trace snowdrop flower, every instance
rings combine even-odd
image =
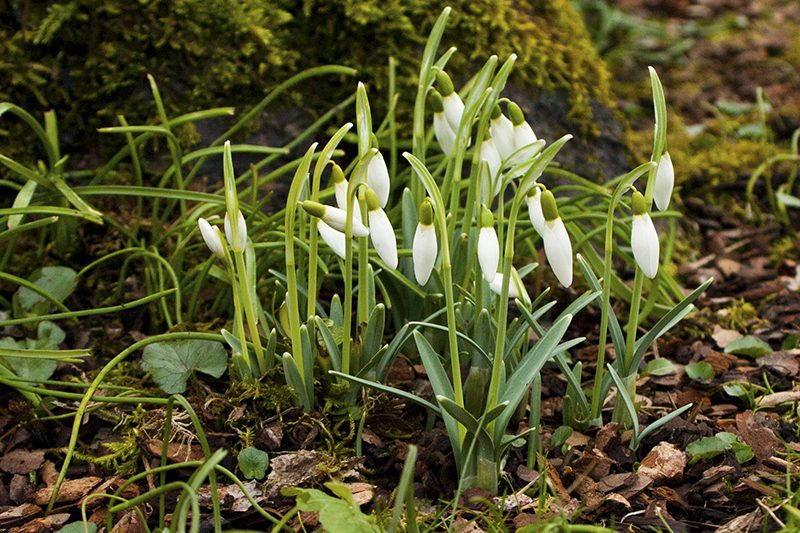
[[[346,211],[341,209],[317,203],[317,202],[307,200],[301,202],[301,206],[311,215],[321,219],[332,228],[343,233],[345,232],[347,215]],[[371,233],[354,215],[352,225],[352,235],[355,237],[366,237]]]
[[[509,299],[513,299],[520,298],[520,296],[524,291],[524,287],[517,271],[512,265],[511,270],[511,282],[508,288],[508,295]],[[493,281],[489,285],[491,290],[497,294],[501,295],[503,280],[503,274],[498,272]]]
[[[327,224],[320,218],[317,223],[317,227],[320,235],[322,238],[335,253],[343,259],[346,259],[346,237],[344,233],[336,230]]]
[[[484,175],[481,179],[485,180],[485,183],[492,184],[493,195],[496,196],[500,191],[502,183],[502,178],[499,174],[502,162],[501,157],[494,141],[487,132],[481,145],[480,159],[487,162],[488,176]]]
[[[651,279],[656,275],[659,264],[660,245],[657,232],[647,210],[647,206],[643,196],[640,192],[634,191],[632,199],[633,214],[631,236],[631,245],[635,261],[644,274]]]
[[[555,200],[551,191],[547,190],[541,194],[541,204],[544,217],[544,225],[542,235],[546,256],[551,267],[559,282],[565,287],[569,287],[572,282],[573,273],[572,264],[572,248],[570,239],[564,224],[558,212]]]
[[[444,71],[440,70],[437,75],[436,83],[442,96],[442,102],[446,119],[450,127],[454,132],[458,132],[461,119],[464,109],[464,105],[458,94],[454,90],[453,84],[449,76]]]
[[[219,258],[225,260],[225,250],[221,239],[221,235],[219,231],[216,227],[212,227],[204,218],[199,218],[198,223],[203,239],[210,250]]]
[[[332,173],[331,178],[334,183],[334,191],[336,203],[338,208],[345,211],[347,210],[347,195],[349,184],[345,178],[342,169],[335,163],[333,163]],[[353,213],[354,225],[361,223],[361,213],[358,205],[355,203]]]
[[[660,158],[658,164],[653,191],[653,198],[659,210],[662,211],[668,209],[674,184],[674,168],[669,153],[665,152]]]
[[[483,275],[487,282],[491,283],[496,278],[499,261],[499,241],[493,224],[494,220],[491,212],[485,205],[481,205],[480,228],[478,236],[478,257]]]
[[[504,162],[515,150],[514,134],[513,123],[503,114],[498,103],[493,110],[490,125],[490,134],[493,139],[498,152]]]
[[[365,195],[368,209],[368,218],[370,227],[372,243],[379,256],[386,264],[392,270],[397,269],[398,259],[395,233],[390,221],[381,207],[376,193],[368,188]]]
[[[239,252],[245,248],[247,240],[247,233],[245,220],[241,211],[238,211],[238,216],[237,229],[239,238],[238,242],[234,242],[232,235],[233,231],[230,222],[228,214],[226,213],[224,221],[224,229],[227,240],[234,252]]]
[[[508,107],[509,116],[513,126],[514,150],[518,151],[525,148],[522,152],[519,152],[515,158],[516,161],[521,162],[532,157],[536,152],[537,148],[529,146],[537,142],[537,138],[531,127],[526,121],[523,113],[518,105],[513,102],[509,102]]]
[[[388,200],[390,189],[390,179],[388,169],[384,159],[380,151],[376,151],[370,160],[367,167],[366,174],[366,178],[367,186],[376,193],[381,207],[385,207]],[[377,150],[378,147],[376,138],[373,133],[373,147]]]
[[[446,157],[450,157],[455,144],[456,132],[449,124],[445,115],[442,96],[439,92],[434,89],[432,91],[431,106],[433,110],[433,124],[435,137]]]
[[[543,212],[542,214],[541,199],[541,190],[539,186],[533,186],[531,194],[527,197],[528,211],[532,226],[540,236],[544,233],[544,226],[545,222]]]
[[[421,285],[425,285],[429,279],[437,257],[438,249],[438,245],[434,226],[432,205],[430,199],[426,198],[422,204],[419,211],[419,221],[414,238],[412,248],[412,255],[416,280]]]

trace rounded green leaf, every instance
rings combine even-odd
[[[269,463],[268,453],[253,447],[248,447],[241,451],[237,457],[238,465],[245,478],[252,479],[263,479],[266,473]]]

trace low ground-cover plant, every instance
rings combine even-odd
[[[342,390],[345,405],[358,405],[362,386],[373,388],[416,402],[444,421],[459,473],[459,489],[479,487],[497,494],[507,447],[529,441],[529,467],[535,466],[540,405],[538,375],[544,364],[554,360],[568,381],[564,424],[578,429],[603,425],[602,408],[614,385],[617,399],[612,419],[633,427],[632,449],[649,433],[690,407],[685,406],[645,428],[638,427],[635,383],[651,344],[689,313],[710,280],[686,296],[661,265],[670,260],[671,233],[661,240],[651,218],[664,218],[671,227],[677,214],[669,211],[674,173],[666,144],[666,107],[658,76],[651,70],[656,119],[652,160],[600,186],[557,167],[558,152],[572,138],[568,134],[550,143],[538,139],[519,106],[501,96],[516,57],[491,58],[459,93],[445,71],[454,48],[436,58],[448,13],[443,11],[424,49],[410,147],[401,157],[409,164],[392,174],[380,146],[398,146],[392,112],[375,128],[366,88],[359,84],[354,95],[356,123],[342,125],[319,152],[313,142],[303,156],[262,177],[259,168],[301,142],[322,121],[281,150],[232,144],[227,140],[252,114],[206,148],[184,155],[173,130],[182,124],[231,112],[220,108],[169,120],[151,83],[160,121],[159,126],[118,126],[104,131],[126,135],[127,146],[95,175],[92,185],[60,192],[78,208],[89,209],[79,195],[148,195],[150,231],[140,225],[146,203],[137,202],[136,222],[131,228],[113,221],[128,245],[85,268],[81,273],[124,254],[120,282],[131,259],[142,259],[150,297],[140,303],[158,302],[157,317],[169,328],[192,319],[200,292],[211,277],[220,288],[214,307],[228,309],[233,323],[218,334],[178,332],[156,335],[128,346],[99,371],[81,399],[58,483],[62,482],[76,446],[79,425],[90,401],[117,402],[134,400],[164,407],[169,415],[176,400],[197,420],[182,398],[123,398],[94,396],[113,367],[141,349],[145,366],[164,393],[180,393],[194,370],[220,377],[226,368],[223,341],[232,349],[230,378],[252,386],[266,374],[279,370],[294,393],[293,402],[307,413],[319,408],[317,391]],[[161,485],[153,492],[109,508],[111,513],[130,509],[155,495],[161,498],[159,527],[165,527],[163,494],[180,490],[173,527],[197,529],[196,491],[209,478],[213,492],[217,473],[237,479],[219,465],[224,453],[212,453],[202,436],[205,463],[183,465],[198,469],[189,482],[166,483],[166,473],[176,465],[160,465]],[[570,362],[570,350],[584,341],[582,336],[566,338],[574,316],[588,306],[601,306],[598,357],[593,390],[582,390],[582,365]],[[430,400],[392,387],[385,378],[400,352],[420,358],[436,395]],[[298,491],[298,510],[328,511],[328,516],[352,516],[370,531],[376,524],[358,513],[339,486],[331,485],[338,499],[309,491]],[[549,288],[530,297],[528,277],[551,280],[540,265],[525,260],[541,246],[553,276],[561,287],[581,286],[582,293],[556,315]],[[167,139],[171,162],[154,187],[143,186],[139,148],[157,135]],[[187,189],[207,157],[222,155],[223,188],[216,195]],[[281,175],[293,172],[285,208],[274,214],[262,213],[259,189]],[[130,157],[137,186],[104,185],[110,171]],[[242,151],[266,156],[248,172],[236,177],[232,159]],[[199,233],[212,253],[204,263],[187,260]],[[253,467],[239,455],[244,477],[261,477],[262,456]],[[28,208],[41,200],[26,183],[17,195]],[[414,512],[406,475],[396,498]],[[611,310],[612,296],[628,302],[628,316],[617,317]],[[33,171],[6,164],[30,183],[45,182]],[[40,394],[47,389],[21,383],[3,378],[25,394]],[[20,206],[3,213],[11,228],[26,211]],[[617,356],[610,366],[603,361],[609,334]],[[345,163],[341,143],[354,143],[358,155]],[[344,72],[332,66],[290,80],[293,84],[311,75]],[[529,409],[529,430],[514,431]],[[624,269],[633,270],[632,287],[627,284]],[[220,530],[218,506],[214,508],[215,529]],[[281,88],[254,109],[259,112]],[[322,292],[336,294],[322,302]],[[327,174],[332,185],[321,186]]]

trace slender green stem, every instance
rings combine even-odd
[[[257,325],[258,327],[258,322],[254,312],[253,302],[251,301],[250,289],[242,251],[234,251],[237,271],[239,272],[239,282],[242,295],[242,301],[252,340],[259,368],[259,372],[263,374],[267,369]]]

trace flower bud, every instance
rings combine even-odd
[[[237,229],[239,240],[234,243],[232,232],[233,234],[228,214],[225,215],[224,224],[225,233],[227,240],[234,252],[238,252],[244,249],[246,245],[247,239],[246,223],[241,211],[238,211],[238,216]]]
[[[430,199],[426,198],[420,208],[419,217],[419,222],[415,234],[412,247],[412,256],[414,265],[415,277],[420,285],[426,284],[434,267],[438,252],[438,246],[433,219],[433,212]]]
[[[660,246],[658,235],[650,216],[647,212],[647,207],[643,195],[635,190],[632,198],[633,216],[631,226],[631,246],[635,261],[644,274],[651,279],[657,274],[659,264]]]
[[[493,112],[490,125],[490,132],[491,136],[494,140],[495,145],[500,156],[503,161],[507,160],[510,155],[515,151],[514,131],[512,122],[502,113],[499,105],[496,105]]]
[[[202,236],[207,246],[215,255],[221,259],[225,260],[225,253],[224,246],[222,243],[219,231],[217,228],[213,227],[203,218],[199,218],[198,223]]]
[[[497,235],[493,225],[494,221],[491,211],[483,204],[481,208],[480,224],[480,228],[478,236],[478,256],[479,262],[483,275],[487,282],[491,283],[496,278],[499,261],[499,243]]]
[[[382,208],[380,207],[378,198],[374,191],[367,189],[366,194],[366,198],[372,243],[378,254],[388,267],[393,270],[397,268],[398,262],[396,239],[392,225]]]
[[[674,168],[669,153],[665,152],[659,159],[658,165],[655,177],[655,182],[653,190],[653,198],[659,210],[662,211],[668,209],[674,184]]]
[[[345,232],[347,216],[347,212],[341,209],[317,203],[317,202],[306,200],[300,204],[309,214],[323,220],[332,228],[343,233]],[[369,231],[354,215],[352,226],[352,235],[355,237],[365,237],[369,235]]]

